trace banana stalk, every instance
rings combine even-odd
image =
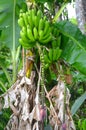
[[[41,95],[42,101],[41,99],[42,103],[42,107],[44,107],[45,98],[43,97],[45,97],[44,86],[45,85],[44,80],[44,58],[43,51],[41,49],[40,45],[38,43],[37,46],[39,52],[41,65]]]
[[[26,77],[30,78],[32,69],[33,67],[33,54],[31,50],[28,50],[26,53],[26,71],[25,69],[26,73]]]

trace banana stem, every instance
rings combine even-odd
[[[63,4],[60,9],[56,14],[55,17],[54,17],[52,22],[56,22],[64,9],[66,7],[67,3],[63,3]]]
[[[41,83],[41,90],[42,94],[41,92],[42,100],[42,106],[44,106],[44,57],[42,52],[40,56],[41,60],[41,78],[42,76]]]
[[[45,99],[44,96],[45,98],[44,94],[45,96],[44,88],[44,58],[43,53],[39,44],[37,42],[37,47],[39,52],[41,65],[41,94],[42,102],[42,106],[44,106],[44,103]]]

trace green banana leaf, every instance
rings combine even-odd
[[[76,100],[72,106],[71,110],[72,116],[74,115],[83,103],[86,99],[86,92]]]
[[[75,68],[82,73],[86,75],[86,36],[82,34],[78,27],[70,22],[68,21],[62,21],[60,22],[55,24],[56,28],[59,29],[59,30],[63,36],[62,35],[62,40],[61,47],[63,51],[62,52],[62,58]]]
[[[0,46],[4,44],[6,46],[9,48],[10,48],[12,57],[13,71],[13,82],[15,81],[16,77],[16,72],[17,74],[16,69],[17,67],[16,56],[17,58],[16,54],[16,50],[19,50],[17,49],[19,45],[19,44],[18,40],[20,36],[20,29],[18,24],[18,20],[20,9],[23,9],[24,12],[26,8],[27,9],[25,2],[25,0],[11,0],[13,1],[7,0],[1,0],[0,3]]]
[[[0,66],[5,74],[9,84],[10,87],[12,82],[11,79],[10,74],[8,72],[6,68],[7,67],[6,62],[2,59],[0,57]]]
[[[0,82],[0,90],[3,90],[1,91],[6,92],[7,90],[5,86],[1,80]]]
[[[4,44],[12,50],[13,48],[13,46],[15,46],[16,49],[19,44],[18,40],[19,38],[19,34],[20,28],[19,28],[17,20],[18,20],[18,13],[19,9],[17,5],[21,4],[24,0],[18,1],[20,0],[0,0],[0,29],[1,33],[0,38],[0,45]],[[17,7],[15,10],[16,5]],[[16,44],[14,45],[12,44]]]

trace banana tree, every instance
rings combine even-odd
[[[66,116],[66,117],[70,116],[70,130],[75,128],[70,114],[66,114],[66,100],[69,104],[69,101],[70,95],[68,89],[66,89],[64,82],[66,82],[63,70],[64,67],[62,67],[64,62],[62,61],[66,61],[70,66],[83,73],[84,74],[86,73],[85,70],[86,70],[85,65],[85,61],[86,60],[82,61],[82,57],[85,57],[85,46],[84,42],[86,39],[84,35],[82,35],[78,28],[74,25],[67,21],[63,21],[57,22],[57,21],[59,17],[66,5],[67,4],[63,4],[62,8],[55,14],[55,10],[50,9],[52,6],[52,2],[47,1],[35,1],[27,2],[27,5],[31,5],[28,11],[22,9],[18,8],[21,4],[18,0],[18,5],[16,5],[16,1],[7,3],[4,1],[0,3],[2,4],[4,9],[5,7],[8,15],[9,14],[9,7],[13,13],[13,17],[10,17],[9,20],[5,23],[4,19],[7,15],[5,15],[4,11],[1,11],[2,15],[1,38],[0,36],[2,44],[4,39],[4,44],[8,45],[10,47],[13,61],[13,82],[15,81],[16,77],[16,66],[17,62],[16,57],[16,48],[18,45],[18,40],[17,42],[15,41],[19,39],[19,30],[20,32],[20,37],[21,37],[19,41],[24,48],[25,48],[30,51],[26,51],[26,59],[27,60],[23,59],[23,65],[24,69],[21,74],[20,72],[18,78],[11,88],[11,89],[7,90],[7,93],[6,93],[0,97],[4,97],[4,106],[5,108],[10,106],[14,114],[11,119],[12,119],[18,123],[17,116],[22,115],[18,118],[21,120],[21,117],[25,121],[29,120],[30,122],[28,123],[24,126],[23,122],[19,122],[20,128],[27,127],[27,129],[31,129],[32,126],[34,130],[36,128],[37,128],[37,130],[39,125],[43,130],[44,126],[44,120],[46,116],[46,109],[45,104],[47,104],[45,101],[45,92],[48,100],[48,105],[50,102],[50,107],[49,105],[47,106],[50,114],[49,117],[53,117],[50,121],[50,122],[55,130],[56,127],[57,129],[61,128],[65,129],[68,128],[68,123],[65,117]],[[57,95],[53,92],[57,92],[59,91],[58,95],[58,99],[59,99],[61,91],[61,87],[63,87],[64,94],[61,102],[62,109],[59,108],[59,105],[54,104],[57,102]],[[55,82],[55,86],[57,83],[57,77],[58,79],[58,85],[59,86],[55,87],[54,88],[52,83],[52,91],[48,92],[45,86],[45,78],[46,80],[46,84],[49,90],[50,90],[48,86],[51,82],[53,78]],[[34,75],[32,72],[34,69],[37,74],[35,86],[35,88],[37,84],[36,92],[33,86],[30,81],[30,80],[34,82]],[[10,27],[12,28],[12,38],[9,42],[9,37],[5,34],[8,34],[8,30],[10,30]],[[15,16],[15,4],[17,9],[17,14],[20,9],[19,21]],[[21,32],[20,29],[15,30],[17,24],[17,20],[22,30]],[[31,97],[33,98],[31,98],[28,103],[28,95],[30,95],[30,91],[31,93]],[[35,99],[35,103],[32,107],[29,103],[34,102],[33,99]],[[11,27],[9,23],[9,21],[12,21],[12,26]],[[30,90],[28,94],[27,88],[28,84],[29,85],[28,89]],[[21,99],[18,99],[18,98],[19,93],[21,97]],[[67,112],[69,112],[69,107],[67,107]],[[11,120],[8,123],[7,127],[9,127],[10,122]],[[56,100],[53,100],[54,95],[56,98]],[[41,97],[41,101],[39,103],[39,101],[40,96]],[[45,2],[47,2],[47,6],[45,6]],[[39,7],[41,11],[37,11]],[[26,69],[25,66],[25,61],[27,62],[26,65]],[[44,128],[48,130],[48,126]],[[18,37],[17,39],[16,37],[16,32]],[[45,77],[44,72],[45,70],[46,75]],[[14,97],[12,99],[12,95],[13,93]],[[60,115],[61,120],[60,122],[59,117]],[[2,30],[4,26],[5,30]],[[18,128],[18,124],[16,124],[16,128],[17,126]],[[57,91],[57,87],[58,87],[59,90]],[[27,109],[25,111],[25,108],[29,108]],[[59,114],[56,113],[57,110]],[[43,16],[47,15],[47,17]],[[27,59],[29,59],[29,63],[28,61]],[[32,89],[31,87],[30,85],[32,85]],[[23,101],[23,105],[22,107],[22,103]],[[62,111],[58,111],[58,109],[60,110]],[[12,103],[15,102],[15,104]],[[33,8],[32,10],[30,9]],[[51,15],[48,14],[50,13]],[[35,55],[35,60],[34,58]],[[17,93],[18,95],[15,94]],[[28,116],[29,113],[29,118]],[[32,121],[35,120],[34,122]],[[54,122],[57,121],[56,123]],[[39,124],[40,121],[40,125]]]

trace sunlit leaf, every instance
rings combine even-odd
[[[78,26],[74,25],[71,23],[67,21],[64,21],[57,23],[56,26],[60,31],[63,35],[63,39],[62,42],[61,47],[63,51],[62,54],[62,58],[64,59],[70,64],[82,73],[85,74],[86,74],[86,59],[85,61],[86,57],[86,36],[83,35],[77,27]]]

